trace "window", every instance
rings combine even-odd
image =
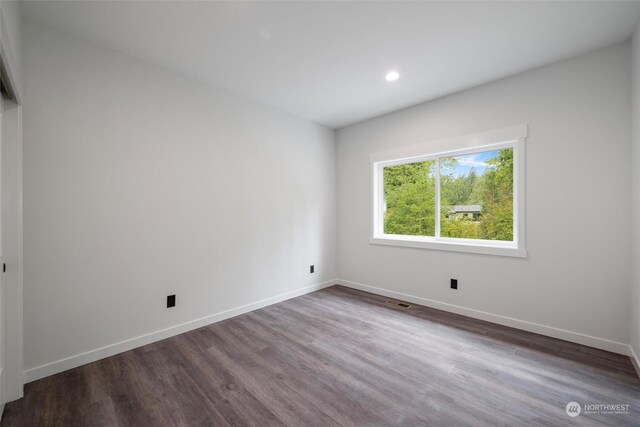
[[[454,139],[410,147],[371,155],[373,190],[372,235],[370,243],[522,257],[526,256],[524,241],[524,143],[527,133],[526,125]]]

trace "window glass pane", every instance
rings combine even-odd
[[[384,234],[423,236],[435,236],[435,160],[385,167],[383,171],[384,183]]]
[[[446,237],[509,241],[513,241],[513,148],[504,149],[444,158],[440,159],[441,199],[441,236]]]

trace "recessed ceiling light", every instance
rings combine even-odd
[[[396,71],[391,71],[386,74],[385,79],[388,81],[394,81],[398,79],[399,77],[399,73]]]

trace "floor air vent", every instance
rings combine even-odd
[[[397,307],[405,309],[409,309],[413,307],[409,304],[404,302],[392,300],[387,300],[386,303],[387,304]]]

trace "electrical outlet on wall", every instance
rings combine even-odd
[[[315,267],[316,266],[312,265],[310,267],[310,274],[313,274],[315,271]]]
[[[167,298],[167,308],[175,307],[176,303],[176,295],[174,294],[172,295],[168,295]]]
[[[458,280],[452,278],[450,281],[450,285],[451,289],[453,289],[457,290],[458,288]]]

